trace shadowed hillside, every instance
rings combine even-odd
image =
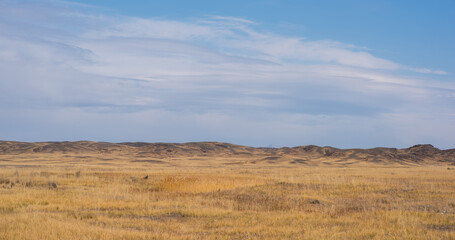
[[[441,150],[428,144],[418,145],[403,149],[389,148],[355,149],[341,149],[330,147],[322,147],[311,145],[306,146],[274,148],[257,148],[226,143],[212,142],[166,143],[151,143],[137,142],[115,143],[82,141],[72,142],[39,142],[35,143],[25,142],[0,141],[0,155],[22,155],[31,157],[36,156],[61,154],[72,155],[88,155],[94,157],[112,157],[105,160],[114,160],[119,156],[136,161],[140,161],[152,163],[165,162],[172,159],[202,160],[208,158],[215,159],[219,158],[226,160],[226,164],[272,164],[311,165],[349,165],[357,163],[388,164],[409,164],[413,165],[426,164],[448,164],[455,165],[455,149]]]

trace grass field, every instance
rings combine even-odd
[[[204,165],[162,165],[151,162],[114,162],[105,161],[72,163],[43,158],[26,164],[12,165],[10,160],[2,163],[9,163],[0,166],[0,239],[258,239],[455,239],[455,168],[444,166],[354,166],[344,167],[252,165],[221,165],[214,159]]]

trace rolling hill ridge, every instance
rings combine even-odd
[[[119,155],[128,156],[132,159],[152,158],[161,160],[180,158],[204,158],[245,159],[249,163],[267,163],[272,164],[276,163],[305,164],[312,165],[317,161],[322,162],[351,164],[355,162],[409,164],[431,164],[435,163],[455,165],[455,149],[440,150],[429,144],[423,144],[401,149],[380,147],[368,149],[341,149],[330,147],[321,147],[312,145],[293,147],[271,148],[251,147],[219,142],[160,143],[129,142],[121,143],[93,142],[89,141],[61,142],[28,142],[0,141],[0,156],[25,155],[30,156],[48,154],[66,154],[81,155],[88,154],[98,156],[104,156]]]

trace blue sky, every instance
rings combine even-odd
[[[69,140],[175,142],[200,141],[218,141],[257,146],[331,145],[337,147],[405,147],[420,143],[430,143],[441,148],[455,147],[455,85],[454,81],[455,1],[161,1],[17,1],[3,0],[0,4],[0,139],[30,141]]]

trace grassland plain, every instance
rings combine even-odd
[[[368,164],[331,165],[325,164],[315,165],[275,164],[268,162],[250,164],[245,158],[236,161],[213,157],[199,158],[131,160],[126,156],[103,154],[53,154],[40,154],[2,155],[0,163],[0,239],[455,239],[455,167],[450,165]]]

